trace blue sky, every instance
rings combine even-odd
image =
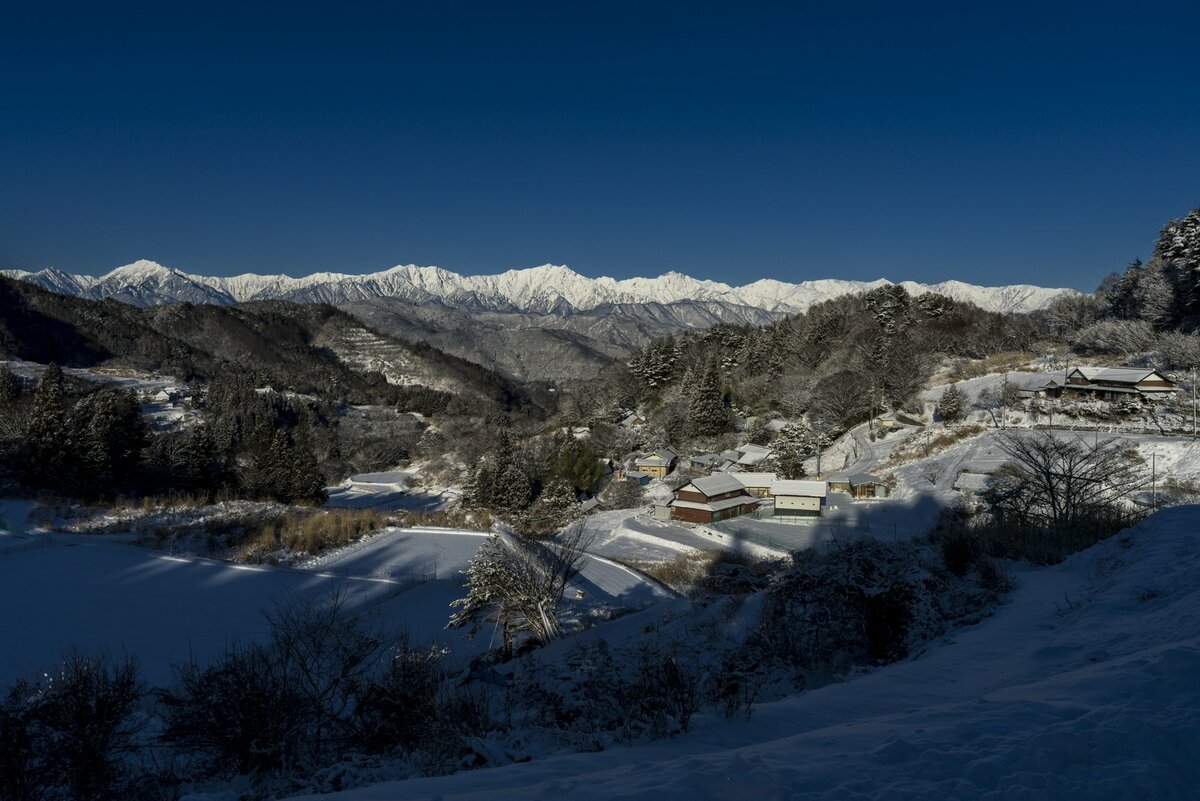
[[[1194,3],[892,3],[600,4],[537,3],[163,4],[25,4],[7,9],[0,31],[0,266],[96,273],[144,257],[198,273],[372,271],[403,263],[435,264],[467,274],[562,262],[587,275],[650,275],[673,270],[736,284],[767,276],[792,281],[824,277],[1023,282],[1091,288],[1107,273],[1148,254],[1161,224],[1200,205],[1200,57],[1195,42],[1200,14]]]

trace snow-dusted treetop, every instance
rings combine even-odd
[[[144,259],[116,269],[98,278],[50,269],[34,272],[7,269],[0,274],[36,284],[54,292],[88,298],[114,298],[140,306],[184,301],[221,304],[272,299],[339,304],[388,297],[437,302],[468,309],[546,313],[590,310],[608,304],[628,303],[704,301],[751,307],[778,314],[802,312],[822,301],[891,284],[886,278],[868,282],[828,279],[789,283],[767,278],[741,286],[697,279],[673,271],[655,278],[589,278],[559,264],[511,270],[495,275],[465,276],[441,268],[404,265],[371,274],[318,273],[299,278],[282,275],[245,274],[231,277],[196,276]],[[954,281],[926,285],[908,281],[901,283],[914,296],[933,292],[1001,313],[1026,312],[1045,307],[1055,298],[1076,290],[1020,285],[985,287]]]

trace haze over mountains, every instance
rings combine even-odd
[[[74,275],[52,269],[35,272],[8,270],[0,273],[60,294],[89,299],[111,298],[140,308],[184,302],[225,306],[268,299],[339,306],[383,334],[424,343],[520,380],[575,380],[592,376],[606,364],[654,338],[726,324],[762,326],[784,315],[801,313],[819,302],[892,283],[884,279],[868,282],[831,279],[789,283],[767,279],[740,286],[696,279],[673,272],[654,278],[589,278],[562,266],[549,265],[482,276],[466,276],[436,267],[399,266],[382,272],[361,275],[319,273],[299,278],[250,274],[230,277],[199,276],[144,260],[118,268],[102,276]],[[955,281],[929,285],[906,281],[902,285],[914,296],[932,292],[1002,313],[1026,312],[1045,307],[1055,298],[1076,291],[1024,285],[981,287]]]

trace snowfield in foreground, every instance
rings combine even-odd
[[[750,722],[693,721],[694,732],[672,740],[603,752],[552,757],[493,769],[379,785],[319,798],[340,801],[392,801],[398,799],[648,799],[929,799],[1168,800],[1196,799],[1200,776],[1200,506],[1162,511],[1133,529],[1052,568],[1020,569],[1011,602],[979,625],[959,631],[918,658],[757,708]]]
[[[384,626],[407,629],[414,642],[439,642],[451,649],[452,658],[465,661],[488,648],[487,637],[465,640],[459,631],[445,631],[452,601],[464,595],[462,571],[486,539],[484,534],[446,529],[389,529],[318,562],[309,570],[233,564],[210,559],[170,555],[92,535],[19,537],[22,544],[37,544],[36,548],[0,547],[0,686],[58,664],[63,649],[77,646],[86,652],[100,649],[137,658],[146,681],[160,683],[171,680],[171,665],[194,657],[203,662],[220,653],[229,640],[263,637],[267,631],[262,612],[291,598],[322,598],[341,590],[351,611],[373,614]],[[673,598],[673,593],[638,573],[598,557],[589,557],[571,586],[567,607],[579,615],[600,607],[639,607]]]

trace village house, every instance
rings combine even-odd
[[[620,425],[627,429],[631,429],[638,428],[645,425],[646,419],[641,415],[635,412],[629,414],[621,421]]]
[[[637,470],[645,473],[653,478],[664,478],[673,470],[678,459],[678,453],[666,447],[644,457],[636,459],[634,464]]]
[[[791,517],[820,516],[827,500],[828,488],[824,481],[808,480],[776,480],[771,485],[770,492],[775,502],[774,513],[776,517]]]
[[[678,489],[669,505],[672,519],[693,523],[709,524],[754,512],[758,502],[732,474],[718,474],[695,479]]]
[[[1157,370],[1142,368],[1077,367],[1041,378],[1019,389],[1018,393],[1021,397],[1034,398],[1086,397],[1106,401],[1118,401],[1128,399],[1151,401],[1163,399],[1178,391],[1177,385]]]
[[[736,449],[738,456],[736,460],[737,464],[743,468],[751,468],[757,465],[771,455],[771,449],[766,447],[750,444],[745,444]]]
[[[832,476],[828,479],[829,489],[833,491],[846,493],[857,499],[875,498],[886,498],[889,493],[888,487],[883,479],[875,475],[864,473],[855,473],[853,474],[840,474]]]
[[[770,495],[771,487],[776,480],[776,474],[772,472],[733,472],[729,474],[741,483],[748,492],[758,498],[765,498]]]

